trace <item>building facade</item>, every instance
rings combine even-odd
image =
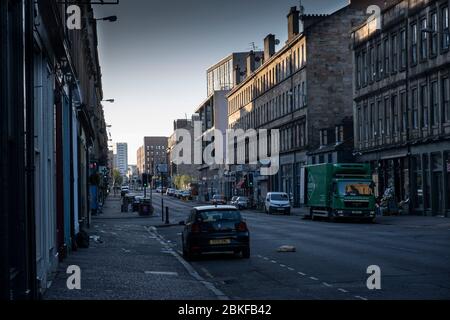
[[[415,214],[449,216],[450,204],[450,61],[449,1],[404,0],[392,2],[390,6],[384,10],[378,22],[365,23],[354,30],[353,37],[353,47],[355,68],[354,107],[355,147],[359,161],[371,163],[378,194],[382,194],[387,187],[393,187],[397,201],[409,200],[408,213]]]
[[[144,137],[144,144],[138,149],[137,154],[137,169],[140,176],[144,173],[152,175],[156,180],[156,176],[159,176],[158,168],[162,165],[163,166],[168,167],[167,151],[168,143],[168,138],[160,136],[155,136],[151,137]],[[167,172],[162,172],[166,176]],[[154,187],[156,182],[152,182]]]
[[[214,130],[219,130],[223,133],[224,149],[225,147],[225,134],[228,126],[227,119],[227,101],[226,94],[243,80],[257,68],[261,65],[263,58],[263,52],[257,51],[232,53],[207,69],[207,98],[194,110],[199,116],[199,120],[201,124],[201,133],[193,139],[201,139],[202,151],[202,156],[204,150],[208,144],[204,138],[210,136]],[[215,194],[222,194],[226,196],[229,193],[226,189],[228,185],[225,178],[228,172],[227,167],[223,164],[219,164],[209,165],[204,163],[198,166],[199,195],[207,200]],[[248,59],[249,55],[253,59]]]
[[[307,164],[335,162],[341,158],[345,158],[352,136],[351,130],[344,130],[345,124],[352,115],[352,78],[353,68],[349,41],[352,28],[366,19],[366,10],[369,4],[364,1],[353,1],[345,7],[329,15],[301,15],[296,7],[291,8],[288,17],[288,39],[285,45],[276,53],[275,46],[277,42],[273,33],[264,38],[264,63],[228,94],[228,113],[229,129],[278,129],[280,133],[280,169],[276,176],[259,176],[259,166],[239,165],[230,167],[233,193],[243,193],[260,202],[268,191],[283,191],[292,195],[295,205],[302,205],[304,198],[301,191],[302,167]],[[253,179],[252,188],[245,182]]]
[[[179,119],[174,121],[174,133],[170,136],[168,140],[168,144],[167,155],[169,163],[169,169],[170,185],[174,186],[175,176],[185,176],[189,177],[192,183],[196,183],[198,178],[198,174],[197,167],[194,162],[194,121],[198,121],[198,116],[194,115],[189,119]],[[189,133],[191,138],[189,142],[191,149],[190,163],[177,164],[175,160],[184,156],[183,154],[174,154],[174,147],[179,143],[182,138],[177,130],[184,130]]]
[[[127,176],[128,168],[128,144],[126,143],[118,143],[115,145],[116,167],[116,168],[120,173],[122,177],[126,177]]]
[[[66,25],[66,7],[54,1],[47,0],[29,1],[7,0],[0,3],[1,80],[0,127],[0,179],[3,191],[0,196],[0,257],[0,299],[38,299],[51,282],[52,276],[59,262],[65,259],[70,252],[77,249],[76,237],[82,228],[90,227],[90,189],[94,181],[90,176],[96,172],[96,168],[107,165],[107,142],[104,118],[101,104],[102,96],[101,75],[97,51],[97,31],[91,4],[79,5],[87,21],[80,30],[69,30]]]

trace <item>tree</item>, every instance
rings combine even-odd
[[[121,186],[123,182],[123,179],[121,175],[119,170],[115,169],[114,168],[113,175],[113,185],[114,187],[119,186]]]

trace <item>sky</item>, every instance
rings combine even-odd
[[[94,5],[95,15],[98,18],[117,14],[118,22],[98,21],[99,53],[102,75],[104,99],[116,99],[114,104],[104,103],[105,116],[107,124],[112,126],[110,130],[113,142],[127,142],[129,164],[136,164],[136,151],[143,143],[143,136],[169,136],[173,130],[173,121],[191,115],[206,97],[206,69],[232,52],[250,51],[252,41],[259,49],[263,50],[263,38],[271,32],[280,40],[279,50],[287,39],[287,14],[291,6],[299,5],[299,0],[120,0],[120,5]],[[349,0],[302,0],[306,13],[330,13],[346,5]]]

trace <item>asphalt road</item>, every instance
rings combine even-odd
[[[207,255],[191,263],[195,270],[205,279],[230,299],[347,299],[351,300],[396,299],[450,299],[450,228],[434,228],[341,222],[337,223],[303,220],[297,216],[270,216],[254,211],[244,211],[243,214],[247,221],[251,234],[251,259],[246,260],[230,255]],[[164,196],[165,206],[169,206],[171,223],[175,224],[184,219],[195,204]],[[183,226],[173,225],[169,227],[157,227],[158,234],[176,251],[181,253],[180,235]],[[381,268],[381,290],[369,290],[366,283],[369,276],[366,269],[373,264]],[[296,253],[280,253],[276,250],[283,245],[296,246]],[[156,214],[161,212],[161,195],[153,194]]]

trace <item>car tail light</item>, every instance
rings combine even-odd
[[[237,223],[236,230],[240,232],[244,232],[248,231],[247,224],[244,222],[240,222],[238,225]]]
[[[199,224],[195,223],[193,224],[192,224],[191,228],[191,232],[194,233],[199,233],[201,232],[201,228]]]

